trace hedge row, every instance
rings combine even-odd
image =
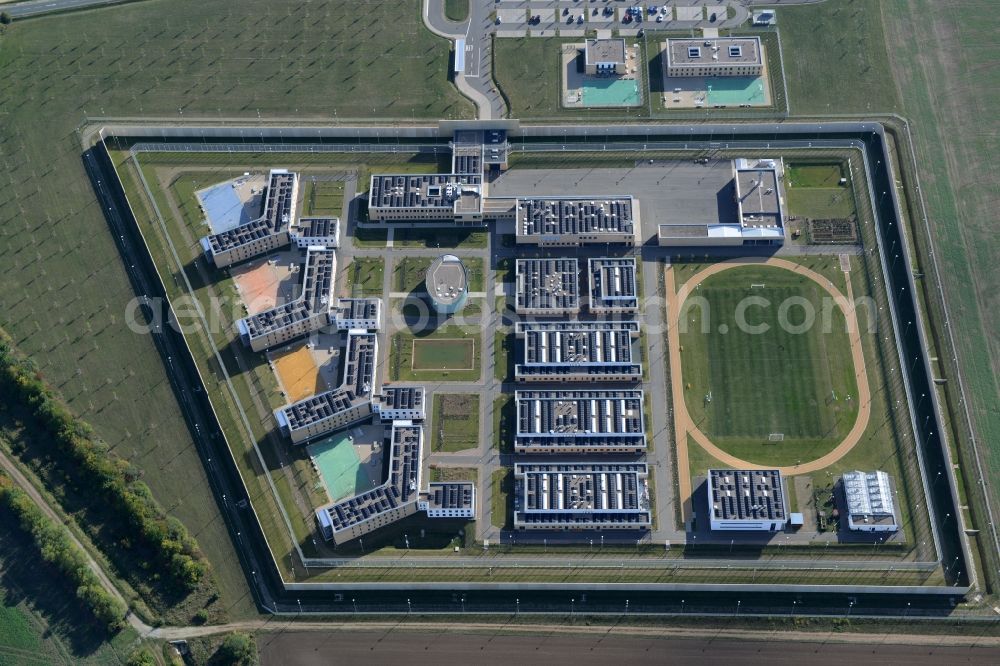
[[[164,576],[186,591],[193,590],[206,574],[206,562],[196,542],[178,520],[167,515],[154,499],[147,485],[137,479],[139,475],[126,460],[113,456],[106,443],[97,438],[90,425],[73,415],[39,375],[31,361],[20,356],[8,335],[0,329],[0,386],[31,411],[61,452],[68,456],[73,465],[66,465],[78,473],[77,486],[91,488],[100,495],[106,506],[121,517],[130,537],[135,538],[153,554],[151,563]]]
[[[49,519],[21,489],[17,488],[7,476],[0,473],[0,505],[9,509],[17,518],[22,529],[30,535],[42,558],[53,565],[63,574],[76,589],[76,595],[100,623],[113,633],[123,628],[127,609],[123,603],[104,589],[97,577],[88,565],[86,555],[70,538],[66,528]]]

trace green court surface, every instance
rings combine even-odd
[[[715,105],[737,106],[742,104],[761,105],[765,104],[764,81],[762,77],[712,77],[706,82],[707,92],[707,104]]]
[[[641,97],[639,93],[638,80],[633,79],[602,78],[598,79],[588,78],[582,83],[582,97],[583,105],[587,107],[611,107],[636,106],[641,103]]]
[[[417,339],[413,340],[412,365],[412,370],[468,370],[473,368],[474,360],[475,342],[473,338],[448,338],[444,339]]]
[[[320,441],[308,447],[308,451],[318,470],[332,502],[366,491],[374,487],[362,468],[362,464],[353,444],[352,437],[344,433],[338,434]]]

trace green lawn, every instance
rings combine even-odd
[[[469,0],[445,0],[445,15],[449,20],[457,22],[463,22],[468,18],[469,12]]]
[[[389,375],[391,380],[413,381],[424,381],[430,378],[458,381],[474,381],[479,379],[481,346],[479,342],[479,328],[472,326],[462,327],[450,324],[428,331],[414,332],[407,330],[396,333],[391,340],[389,363]],[[452,368],[469,368],[473,369],[447,369]],[[441,370],[441,365],[448,366]]]
[[[884,3],[887,35],[895,85],[900,91],[902,112],[912,123],[917,165],[940,272],[952,317],[961,316],[961,325],[952,327],[966,390],[965,394],[974,420],[994,508],[1000,507],[1000,394],[1000,272],[996,268],[1000,245],[996,229],[1000,167],[996,159],[997,120],[995,110],[1000,104],[1000,56],[996,48],[996,36],[1000,31],[1000,16],[991,2],[942,3],[931,0],[893,0]],[[947,361],[943,367],[945,376],[955,377],[954,365]],[[973,465],[970,456],[960,461],[968,476]],[[979,523],[987,520],[984,507],[977,510]],[[936,291],[936,283],[928,278],[925,290]],[[949,386],[957,403],[956,383],[949,378]],[[983,45],[975,50],[975,57],[966,49],[969,44]],[[944,359],[953,355],[946,349],[938,349]],[[920,267],[930,273],[929,265]]]
[[[380,257],[356,257],[347,269],[345,289],[351,297],[383,297],[384,259]]]
[[[437,229],[433,230],[409,229],[402,228],[394,230],[394,245],[402,247],[437,248],[446,249],[469,248],[486,248],[489,238],[489,233],[481,230],[467,229]],[[442,170],[446,171],[450,169],[450,163]]]
[[[783,6],[779,12],[780,31],[791,112],[796,114],[888,112],[898,109],[898,100],[889,63],[881,9],[886,4],[864,0],[848,0],[839,2],[824,2],[800,6]],[[895,15],[887,13],[886,17],[892,21]]]
[[[427,271],[434,259],[426,257],[403,257],[395,261],[393,268],[393,290],[399,292],[425,291],[424,282]]]
[[[514,354],[514,336],[506,331],[494,331],[494,375],[496,380],[501,382],[513,380],[515,359]]]
[[[850,190],[842,187],[788,187],[786,191],[787,208],[790,215],[816,219],[848,219],[855,213],[854,199]]]
[[[343,209],[343,204],[345,185],[345,181],[314,181],[304,178],[303,214],[311,216],[341,216]]]
[[[479,396],[475,394],[435,394],[433,400],[433,431],[431,435],[435,451],[454,452],[475,448],[478,444],[479,414]]]
[[[492,494],[491,499],[491,521],[494,527],[509,529],[513,528],[513,471],[507,468],[494,471],[491,477]]]
[[[431,465],[430,469],[430,482],[467,481],[477,482],[478,478],[478,470],[473,467],[451,467],[435,466]]]
[[[804,164],[788,163],[785,175],[786,186],[799,188],[816,187],[830,188],[838,186],[840,180],[843,175],[843,171],[840,163],[826,164]]]
[[[412,367],[414,371],[451,370],[468,370],[472,368],[475,354],[475,338],[451,339],[446,338],[434,339],[418,339],[413,340],[413,353]]]
[[[706,279],[696,293],[706,303],[707,311],[695,306],[688,309],[680,335],[686,403],[693,419],[716,444],[734,454],[761,464],[789,464],[818,457],[837,444],[854,423],[857,413],[857,393],[842,311],[832,311],[828,328],[822,322],[824,291],[812,281],[782,269],[770,267],[736,267]],[[782,304],[790,299],[806,299],[816,314],[815,325],[803,332],[793,328],[805,324],[803,306],[789,307],[785,326],[780,325]],[[738,308],[743,298],[758,297],[769,300],[769,307],[754,306],[746,310],[744,327],[739,326]],[[768,443],[770,433],[784,433],[784,442]],[[767,332],[752,333],[757,326],[769,326]],[[709,324],[708,333],[702,331],[703,321]],[[765,288],[751,288],[751,284],[766,284]]]
[[[473,292],[482,292],[485,288],[485,277],[483,259],[478,257],[469,257],[461,259],[466,269],[468,284],[468,291]]]
[[[515,415],[514,411],[515,405],[513,394],[504,393],[494,398],[493,413],[493,447],[502,453],[513,453],[513,433],[510,429],[514,423]]]

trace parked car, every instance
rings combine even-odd
[[[710,22],[715,22],[717,17],[716,13],[713,12],[710,16]]]

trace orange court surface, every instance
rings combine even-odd
[[[286,253],[278,253],[277,260],[273,262],[266,257],[242,264],[232,269],[232,274],[242,301],[251,315],[270,309],[276,306],[280,300],[285,301],[290,295],[297,275],[290,270],[290,262],[286,260]]]
[[[322,378],[311,351],[304,341],[303,342],[270,354],[270,359],[279,382],[289,402],[294,402],[315,394],[328,390],[326,383]]]

